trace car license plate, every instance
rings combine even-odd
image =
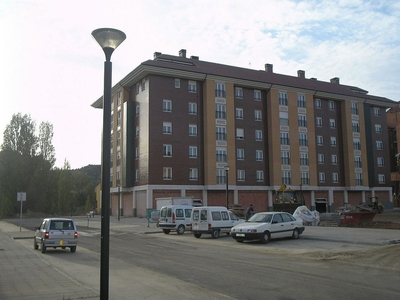
[[[60,240],[59,245],[62,246],[63,244],[63,240]]]
[[[241,233],[237,233],[236,236],[239,237],[245,237],[245,234]]]

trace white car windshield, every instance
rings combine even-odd
[[[270,223],[272,218],[272,215],[270,214],[261,214],[259,213],[254,215],[247,221],[250,222],[255,222]]]

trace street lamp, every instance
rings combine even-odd
[[[100,273],[100,299],[108,299],[109,295],[109,239],[110,217],[110,155],[111,151],[110,147],[111,123],[111,102],[112,64],[110,60],[113,52],[126,38],[126,34],[119,30],[108,28],[101,28],[93,31],[92,35],[104,51],[106,60],[104,64],[104,83],[103,106],[103,134],[102,157],[102,177],[101,222],[101,250]]]
[[[118,204],[118,221],[120,221],[121,212],[121,208],[120,195],[120,185],[118,185],[118,200],[117,198]]]
[[[228,172],[230,167],[229,166],[225,166],[226,180],[226,208],[229,209],[228,206],[228,183],[229,185],[228,180]]]

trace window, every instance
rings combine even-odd
[[[323,146],[323,136],[317,136],[317,145],[321,146],[322,144]]]
[[[216,110],[215,117],[218,119],[226,119],[226,105],[224,104],[216,104]]]
[[[359,123],[358,121],[354,120],[352,120],[352,131],[355,132],[360,132]]]
[[[136,115],[137,117],[140,113],[140,105],[137,105],[136,108]]]
[[[198,154],[197,153],[197,146],[189,146],[189,157],[192,158],[197,158]]]
[[[362,165],[361,156],[355,156],[354,159],[354,163],[356,168],[362,168]]]
[[[288,97],[286,92],[279,92],[279,105],[286,106],[288,105]]]
[[[256,150],[256,161],[262,161],[263,159],[263,151],[261,150]]]
[[[262,170],[257,170],[256,173],[256,178],[257,182],[261,182],[264,181],[264,171]]]
[[[237,128],[236,131],[236,138],[240,140],[243,140],[244,138],[244,129],[240,128]]]
[[[322,127],[322,118],[321,117],[317,117],[316,120],[316,126],[318,127]]]
[[[121,124],[121,113],[120,109],[117,113],[117,126],[119,127]]]
[[[227,160],[227,150],[224,148],[217,148],[216,151],[216,161],[219,162],[226,162]]]
[[[284,165],[290,165],[290,152],[288,151],[281,151],[281,164]]]
[[[381,135],[382,131],[382,128],[380,124],[375,124],[375,133],[380,133]]]
[[[255,110],[255,120],[257,121],[261,121],[262,119],[262,114],[261,110]]]
[[[243,109],[241,108],[236,108],[236,119],[243,119]]]
[[[238,181],[245,181],[245,170],[239,170],[238,169],[237,174]]]
[[[306,115],[300,114],[298,116],[298,126],[301,127],[307,127],[307,120]]]
[[[358,138],[353,138],[353,144],[354,150],[361,150],[361,146],[360,139]]]
[[[172,101],[170,100],[163,100],[163,111],[166,112],[171,112],[172,110]]]
[[[197,92],[197,88],[196,81],[189,81],[188,84],[188,91],[192,93],[196,93]]]
[[[261,91],[258,90],[254,90],[254,100],[259,101],[261,100]]]
[[[244,160],[244,149],[237,149],[237,160]]]
[[[358,103],[354,102],[352,102],[351,105],[351,114],[358,115],[359,113]]]
[[[309,185],[310,183],[310,179],[309,172],[301,172],[301,184],[304,185]]]
[[[140,129],[140,127],[138,126],[136,126],[135,133],[136,137],[139,137]]]
[[[325,154],[318,154],[318,162],[319,164],[323,164],[325,162],[324,155]]]
[[[227,183],[226,182],[226,171],[223,169],[217,169],[217,184]]]
[[[281,145],[290,145],[289,133],[287,132],[281,132],[280,135],[280,139]]]
[[[385,175],[381,174],[378,174],[378,180],[379,184],[385,184]]]
[[[330,110],[334,110],[335,108],[335,102],[333,101],[329,101],[328,104]]]
[[[262,130],[255,130],[255,140],[258,141],[262,141],[263,139],[262,134]]]
[[[197,125],[191,124],[189,124],[189,136],[197,136]]]
[[[140,90],[140,85],[139,81],[136,85],[136,94],[139,94]]]
[[[172,145],[170,145],[164,144],[163,147],[163,156],[166,157],[172,157]]]
[[[339,182],[338,173],[332,173],[332,179],[333,183],[338,183]]]
[[[239,99],[242,99],[243,97],[243,89],[239,87],[236,87],[235,90],[235,97]]]
[[[383,167],[384,165],[384,158],[382,157],[377,157],[377,164],[379,167]]]
[[[376,107],[374,107],[374,116],[381,116],[380,108]]]
[[[336,123],[335,119],[330,119],[329,124],[330,124],[330,128],[336,128]]]
[[[308,139],[307,134],[303,133],[299,133],[299,145],[302,146],[308,146]]]
[[[189,171],[189,180],[198,180],[198,169],[196,168],[190,168]]]
[[[321,100],[319,99],[315,99],[315,108],[320,109],[322,107],[321,102]]]
[[[356,177],[355,180],[355,185],[357,186],[361,186],[363,184],[363,180],[362,173],[356,173],[355,176]]]
[[[175,83],[173,84],[175,84],[175,88],[180,88],[180,79],[175,79]]]
[[[135,159],[139,159],[139,152],[140,154],[139,149],[137,146],[135,149]]]
[[[119,91],[117,93],[117,105],[120,106],[121,106],[122,93],[123,92]]]
[[[280,125],[287,126],[289,125],[289,120],[288,113],[286,112],[279,112],[280,118]]]
[[[305,108],[306,106],[306,102],[305,95],[303,94],[298,94],[298,96],[297,103],[298,107]]]
[[[332,137],[330,138],[331,140],[331,146],[336,146],[337,144],[336,137]]]
[[[331,155],[331,164],[336,165],[337,165],[338,161],[337,155]]]
[[[325,183],[325,173],[323,172],[319,172],[319,182],[321,183]]]
[[[226,96],[226,94],[225,83],[218,83],[217,81],[216,85],[215,94],[216,97],[220,97],[225,98]]]
[[[307,152],[300,152],[300,165],[305,166],[309,165],[309,157]]]
[[[191,114],[196,115],[197,113],[197,103],[195,103],[189,102],[189,114]]]
[[[143,79],[141,85],[141,90],[144,91],[146,86],[146,81],[147,80]]]
[[[216,129],[216,140],[225,141],[226,141],[226,127],[224,126],[217,126]]]
[[[120,146],[121,144],[121,133],[120,129],[117,133],[117,146]]]
[[[163,170],[163,179],[166,180],[171,180],[172,178],[172,168],[170,167],[164,167]]]
[[[290,184],[291,184],[291,172],[287,171],[283,171],[282,174],[282,183],[287,185]]]
[[[377,150],[383,150],[383,142],[381,141],[376,141],[376,146]]]
[[[163,122],[163,134],[172,134],[172,123],[170,122]]]

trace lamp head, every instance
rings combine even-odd
[[[112,53],[126,38],[126,37],[125,33],[119,30],[110,28],[101,28],[94,30],[92,33],[93,38],[95,39],[102,48],[106,55],[106,59],[110,59]]]

